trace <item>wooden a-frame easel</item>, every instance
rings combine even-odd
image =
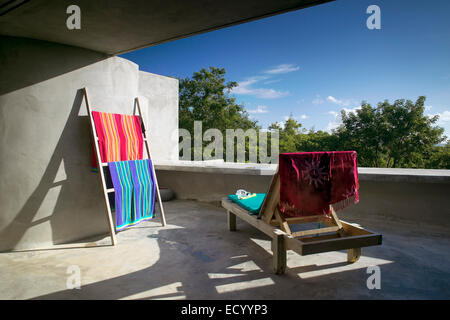
[[[222,205],[227,211],[229,231],[236,231],[236,215],[272,238],[273,266],[274,272],[278,274],[282,274],[286,271],[287,261],[286,250],[292,250],[301,255],[306,255],[324,252],[342,250],[347,250],[347,261],[351,263],[356,262],[359,258],[361,254],[361,248],[381,244],[382,238],[381,234],[378,234],[345,222],[339,219],[333,207],[330,205],[331,214],[329,218],[323,215],[305,216],[300,217],[284,218],[280,213],[278,209],[278,205],[280,198],[280,180],[278,170],[273,177],[271,184],[261,207],[259,215],[252,215],[237,204],[232,202],[227,198],[222,198]],[[302,224],[303,223],[317,222],[322,223],[327,227],[292,232],[290,225]]]
[[[108,166],[107,162],[103,163],[101,160],[99,145],[99,141],[94,122],[93,117],[88,98],[87,92],[87,88],[82,88],[83,92],[87,111],[90,121],[91,134],[93,139],[96,158],[100,175],[100,178],[105,201],[107,218],[111,240],[111,244],[114,246],[117,242],[114,222],[113,221],[108,194],[113,193],[115,188],[107,188],[104,171],[103,168]],[[148,159],[151,159],[150,149],[148,144],[148,140],[146,136],[146,131],[145,122],[143,118],[138,98],[136,97],[134,101],[134,106],[133,115],[135,114],[137,109],[142,125],[142,131],[144,143]],[[156,190],[156,194],[160,209],[162,227],[166,225],[165,215],[160,194],[159,186],[157,180],[153,163],[152,170]]]
[[[101,162],[98,140],[87,93],[87,88],[82,88],[81,92],[83,95],[86,106],[87,113],[90,120],[91,135],[94,142],[97,163],[99,167],[100,176],[104,197],[109,231],[111,239],[111,245],[115,245],[117,243],[115,231],[115,226],[112,218],[112,214],[109,202],[108,194],[114,192],[114,188],[107,189],[103,167],[105,167],[109,164]],[[30,251],[67,249],[82,248],[106,246],[103,244],[99,244],[94,241],[83,242],[81,241],[77,241],[73,243],[56,244],[51,246],[36,247],[31,249],[13,249],[12,252]],[[143,138],[145,145],[148,158],[151,159],[150,151],[146,134],[145,122],[144,122],[138,98],[135,98],[134,105],[133,116],[136,112],[136,108],[137,108],[141,121],[143,134]],[[166,226],[166,221],[158,184],[154,167],[154,164],[152,167],[154,179],[155,179],[156,193],[161,213],[161,220],[162,226]]]

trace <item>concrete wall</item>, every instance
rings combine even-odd
[[[141,71],[139,73],[139,93],[141,106],[147,113],[147,129],[151,144],[151,156],[155,161],[178,160],[178,90],[179,86],[178,79],[163,76]]]
[[[392,220],[414,223],[415,225],[428,224],[450,228],[450,208],[447,204],[450,192],[450,170],[418,170],[366,168],[359,168],[360,192],[360,202],[340,212],[339,216],[345,220],[357,223],[360,216],[366,219],[376,216],[385,218],[387,223]],[[159,185],[173,189],[177,198],[219,203],[222,198],[229,194],[234,194],[238,188],[257,193],[266,192],[270,184],[274,169],[258,170],[243,164],[240,169],[236,166],[230,168],[223,166],[206,166],[203,170],[197,165],[164,164],[156,166]]]
[[[79,88],[87,87],[92,110],[132,114],[133,100],[139,93],[140,73],[136,64],[118,57],[109,58],[99,53],[63,45],[33,40],[7,37],[0,37],[0,56],[0,251],[15,249],[27,249],[69,242],[107,232],[104,202],[98,175],[90,171],[90,135],[88,118]],[[161,148],[161,143],[156,141],[153,153],[170,159]],[[164,138],[160,135],[155,136],[150,133],[150,141]],[[174,79],[166,78],[174,86]],[[158,77],[159,81],[163,82],[164,77]],[[171,104],[170,108],[175,109],[175,104]],[[153,110],[143,112],[152,114]],[[146,87],[146,93],[152,90]],[[173,102],[178,98],[172,97]]]

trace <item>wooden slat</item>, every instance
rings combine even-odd
[[[335,226],[332,227],[320,228],[294,232],[292,234],[293,237],[299,237],[309,235],[325,233],[331,232],[335,232],[339,230],[339,227]]]
[[[343,221],[340,221],[347,234],[344,238],[337,235],[325,235],[314,237],[298,239],[266,223],[261,219],[249,214],[247,210],[232,202],[226,198],[222,198],[222,205],[225,209],[233,213],[259,230],[272,238],[281,232],[284,236],[286,250],[292,250],[301,255],[307,255],[317,253],[358,248],[376,245],[380,245],[382,241],[381,234],[371,233],[370,231],[356,227]],[[315,234],[319,230],[328,230],[337,231],[337,225],[330,228],[332,229],[325,228],[314,230]]]
[[[166,226],[166,222],[164,210],[160,194],[160,191],[156,175],[155,168],[154,169],[155,165],[153,162],[152,169],[153,175],[156,188],[157,197],[160,209],[161,215],[161,220],[162,226]],[[140,106],[139,100],[136,96],[135,101],[135,106],[137,106],[138,112],[141,119],[141,121],[143,129],[143,134],[144,142],[146,149],[148,159],[152,159],[151,157],[150,150],[148,142],[146,135],[146,129],[145,122],[143,118],[142,113]]]
[[[272,219],[268,219],[268,216],[264,217],[264,213],[267,211],[266,208],[269,201],[269,199],[272,195],[275,187],[276,180],[278,177],[278,165],[274,175],[272,177],[271,182],[268,189],[260,210],[259,217],[263,219],[264,221],[268,222]]]
[[[342,220],[340,220],[344,230],[345,230],[347,234],[351,236],[358,235],[364,235],[377,234],[377,233],[361,227],[355,226],[354,224],[348,223]]]
[[[347,252],[347,260],[349,263],[353,263],[359,260],[359,259],[361,255],[361,248],[355,248],[351,249],[348,249]]]
[[[321,222],[325,220],[323,216],[316,215],[316,216],[293,217],[291,217],[285,218],[285,221],[290,225],[303,223],[310,222]],[[274,226],[279,226],[279,222],[275,219],[274,219],[269,223]]]
[[[253,226],[272,238],[274,237],[274,230],[278,230],[276,228],[271,226],[260,219],[255,215],[250,215],[247,210],[244,209],[226,198],[222,198],[222,205],[225,209],[230,211],[240,218]]]
[[[99,170],[100,174],[101,183],[104,195],[104,199],[106,207],[107,218],[110,234],[112,245],[116,244],[115,226],[114,224],[111,211],[107,189],[103,170]],[[87,111],[90,120],[90,124],[91,132],[94,142],[96,158],[97,159],[97,163],[101,164],[101,158],[99,148],[98,137],[96,131],[91,109],[88,98],[87,88],[83,88],[84,97]]]
[[[336,224],[339,227],[340,233],[343,237],[345,234],[345,230],[344,232],[343,227],[332,205],[330,205],[330,207],[332,219]]]
[[[303,255],[303,243],[291,235],[286,234],[285,237],[285,241],[286,249],[288,250],[292,250],[299,254],[299,255]]]
[[[61,244],[57,244],[50,246],[35,247],[31,249],[13,249],[8,252],[26,252],[31,251],[50,250],[54,250],[71,249],[84,248],[99,247],[103,247],[110,246],[110,244],[104,244],[93,241],[94,242],[81,242],[73,243]]]
[[[274,214],[275,218],[278,222],[281,229],[282,230],[287,233],[290,234],[291,234],[291,231],[289,225],[286,221],[281,215],[278,209],[279,208],[275,208],[274,210]]]
[[[279,202],[280,194],[279,192],[280,188],[280,181],[279,176],[277,171],[272,179],[271,185],[268,191],[261,207],[261,217],[266,223],[270,223],[274,216],[277,206]]]
[[[333,233],[331,234],[327,234],[325,235],[323,234],[315,236],[310,236],[302,237],[301,239],[302,243],[318,241],[323,240],[334,239],[342,237],[337,233]]]
[[[273,269],[275,274],[284,274],[286,269],[287,263],[287,253],[285,240],[284,233],[279,230],[274,230],[275,235],[272,240],[271,247],[272,245],[273,259]]]
[[[381,243],[381,235],[377,234],[368,234],[370,235],[352,236],[347,236],[334,239],[329,239],[317,241],[303,242],[301,243],[302,251],[302,255],[306,255],[324,252],[343,250],[355,248],[360,248],[369,246],[380,245]],[[299,241],[301,242],[301,238]]]
[[[227,209],[228,226],[230,231],[236,231],[236,215],[230,211],[228,210]]]

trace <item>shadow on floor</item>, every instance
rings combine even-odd
[[[288,269],[285,275],[279,276],[272,274],[272,254],[258,243],[267,243],[267,237],[243,222],[239,223],[237,232],[228,232],[225,228],[225,215],[216,213],[201,219],[187,214],[175,216],[169,214],[171,225],[183,226],[183,228],[170,230],[160,229],[158,234],[146,235],[149,241],[156,240],[161,254],[157,262],[147,268],[109,279],[85,285],[79,290],[65,290],[35,297],[34,299],[226,299],[431,299],[448,298],[449,273],[436,267],[432,262],[425,264],[426,256],[416,257],[412,251],[407,251],[408,242],[389,241],[381,246],[365,248],[361,260],[353,265],[348,265],[345,261],[346,256],[344,252],[320,254],[314,258],[301,257],[294,253],[288,255]],[[382,285],[381,290],[369,290],[366,283],[369,276],[365,259],[378,259],[387,263],[380,265]]]

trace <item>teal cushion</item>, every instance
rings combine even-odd
[[[264,193],[257,193],[256,196],[248,198],[249,199],[238,199],[238,195],[228,195],[228,199],[250,212],[250,214],[258,214],[262,205],[263,202],[266,194]]]

